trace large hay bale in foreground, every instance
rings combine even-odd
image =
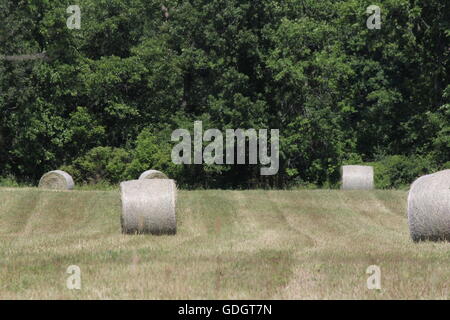
[[[67,172],[59,170],[54,170],[56,171],[51,171],[43,175],[40,180],[38,186],[39,188],[55,190],[72,190],[74,187],[74,182],[71,176]]]
[[[369,190],[374,189],[374,171],[372,166],[347,165],[341,167],[341,174],[342,180],[341,189],[348,190]]]
[[[174,180],[168,179],[145,179],[143,180],[135,180],[123,182],[120,185],[122,205],[122,212],[121,221],[123,233],[132,234],[140,233],[161,234],[176,234],[176,216],[175,212],[176,204],[176,186]]]
[[[146,179],[168,179],[168,177],[163,173],[157,170],[147,170],[140,175],[139,180]]]
[[[417,179],[411,186],[408,197],[408,206],[407,210],[409,226],[412,239],[415,241],[420,241],[429,240],[434,241],[445,240],[450,241],[450,170],[445,170],[432,174],[423,176]]]

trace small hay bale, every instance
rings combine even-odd
[[[122,208],[121,222],[122,228],[122,232],[126,234],[136,234],[147,233],[159,235],[164,234],[176,234],[176,216],[175,212],[176,204],[176,194],[177,190],[174,180],[168,179],[144,179],[142,180],[135,180],[123,182],[120,185]]]
[[[38,186],[39,188],[55,190],[72,190],[74,187],[74,182],[71,176],[67,172],[59,170],[54,170],[56,171],[51,171],[43,175],[40,180]]]
[[[168,179],[168,177],[163,173],[157,170],[147,170],[140,175],[139,180],[146,179]]]
[[[369,190],[374,189],[374,171],[372,166],[347,165],[341,167],[341,174],[342,180],[341,189],[346,190]]]
[[[408,196],[408,204],[407,208],[408,220],[411,237],[415,242],[428,240],[433,241],[450,241],[450,170],[445,170],[432,174],[423,176],[414,181],[410,189]]]

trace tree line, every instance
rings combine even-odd
[[[380,0],[381,28],[371,30],[366,26],[368,6],[376,4],[365,0],[170,0],[166,1],[146,0],[1,0],[0,5],[0,56],[45,55],[45,59],[0,60],[0,176],[35,184],[44,172],[58,168],[68,171],[80,183],[113,183],[134,178],[149,168],[162,170],[185,188],[234,188],[308,186],[337,186],[340,165],[369,163],[375,166],[378,186],[388,188],[407,184],[419,175],[450,167],[450,87],[449,83],[450,27],[449,2],[436,0]],[[171,133],[180,127],[192,131],[194,121],[202,121],[204,128],[233,129],[280,129],[280,159],[278,175],[261,177],[259,165],[176,165],[171,160]],[[81,28],[67,28],[67,7],[77,4],[81,10]]]

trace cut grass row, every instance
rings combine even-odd
[[[48,192],[32,188],[10,189],[0,188],[0,299],[270,299],[414,299],[418,298],[449,299],[450,252],[448,243],[414,243],[410,240],[405,209],[407,192],[401,191],[350,191],[328,190],[273,191],[183,191],[179,193],[177,210],[178,232],[176,236],[122,235],[120,227],[120,198],[117,190],[97,191]],[[66,268],[76,264],[81,268],[82,290],[68,290],[66,286]],[[365,272],[369,265],[380,265],[382,286],[380,291],[367,289],[366,282],[368,276]]]

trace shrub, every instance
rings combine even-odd
[[[180,176],[181,166],[176,165],[172,162],[171,157],[172,146],[170,143],[170,134],[168,131],[159,133],[159,135],[154,134],[150,129],[144,129],[137,138],[135,148],[132,153],[133,160],[126,170],[126,175],[132,179],[137,179],[145,171],[151,169],[158,170],[164,173],[171,179],[179,180]]]
[[[61,167],[61,170],[66,171],[74,177],[75,181],[83,183],[95,184],[102,183],[109,183],[114,184],[127,179],[126,173],[126,169],[131,160],[130,154],[125,150],[121,148],[103,147],[97,147],[92,149],[83,156],[74,160],[70,166]]]
[[[431,173],[437,170],[433,161],[426,157],[414,156],[395,155],[391,156],[387,156],[377,162],[369,163],[366,164],[374,166],[375,176],[375,187],[379,189],[404,188],[407,188],[414,180],[423,175]]]
[[[14,176],[10,175],[9,175],[5,177],[0,177],[0,186],[3,187],[18,187],[20,186],[18,182],[17,181]]]

